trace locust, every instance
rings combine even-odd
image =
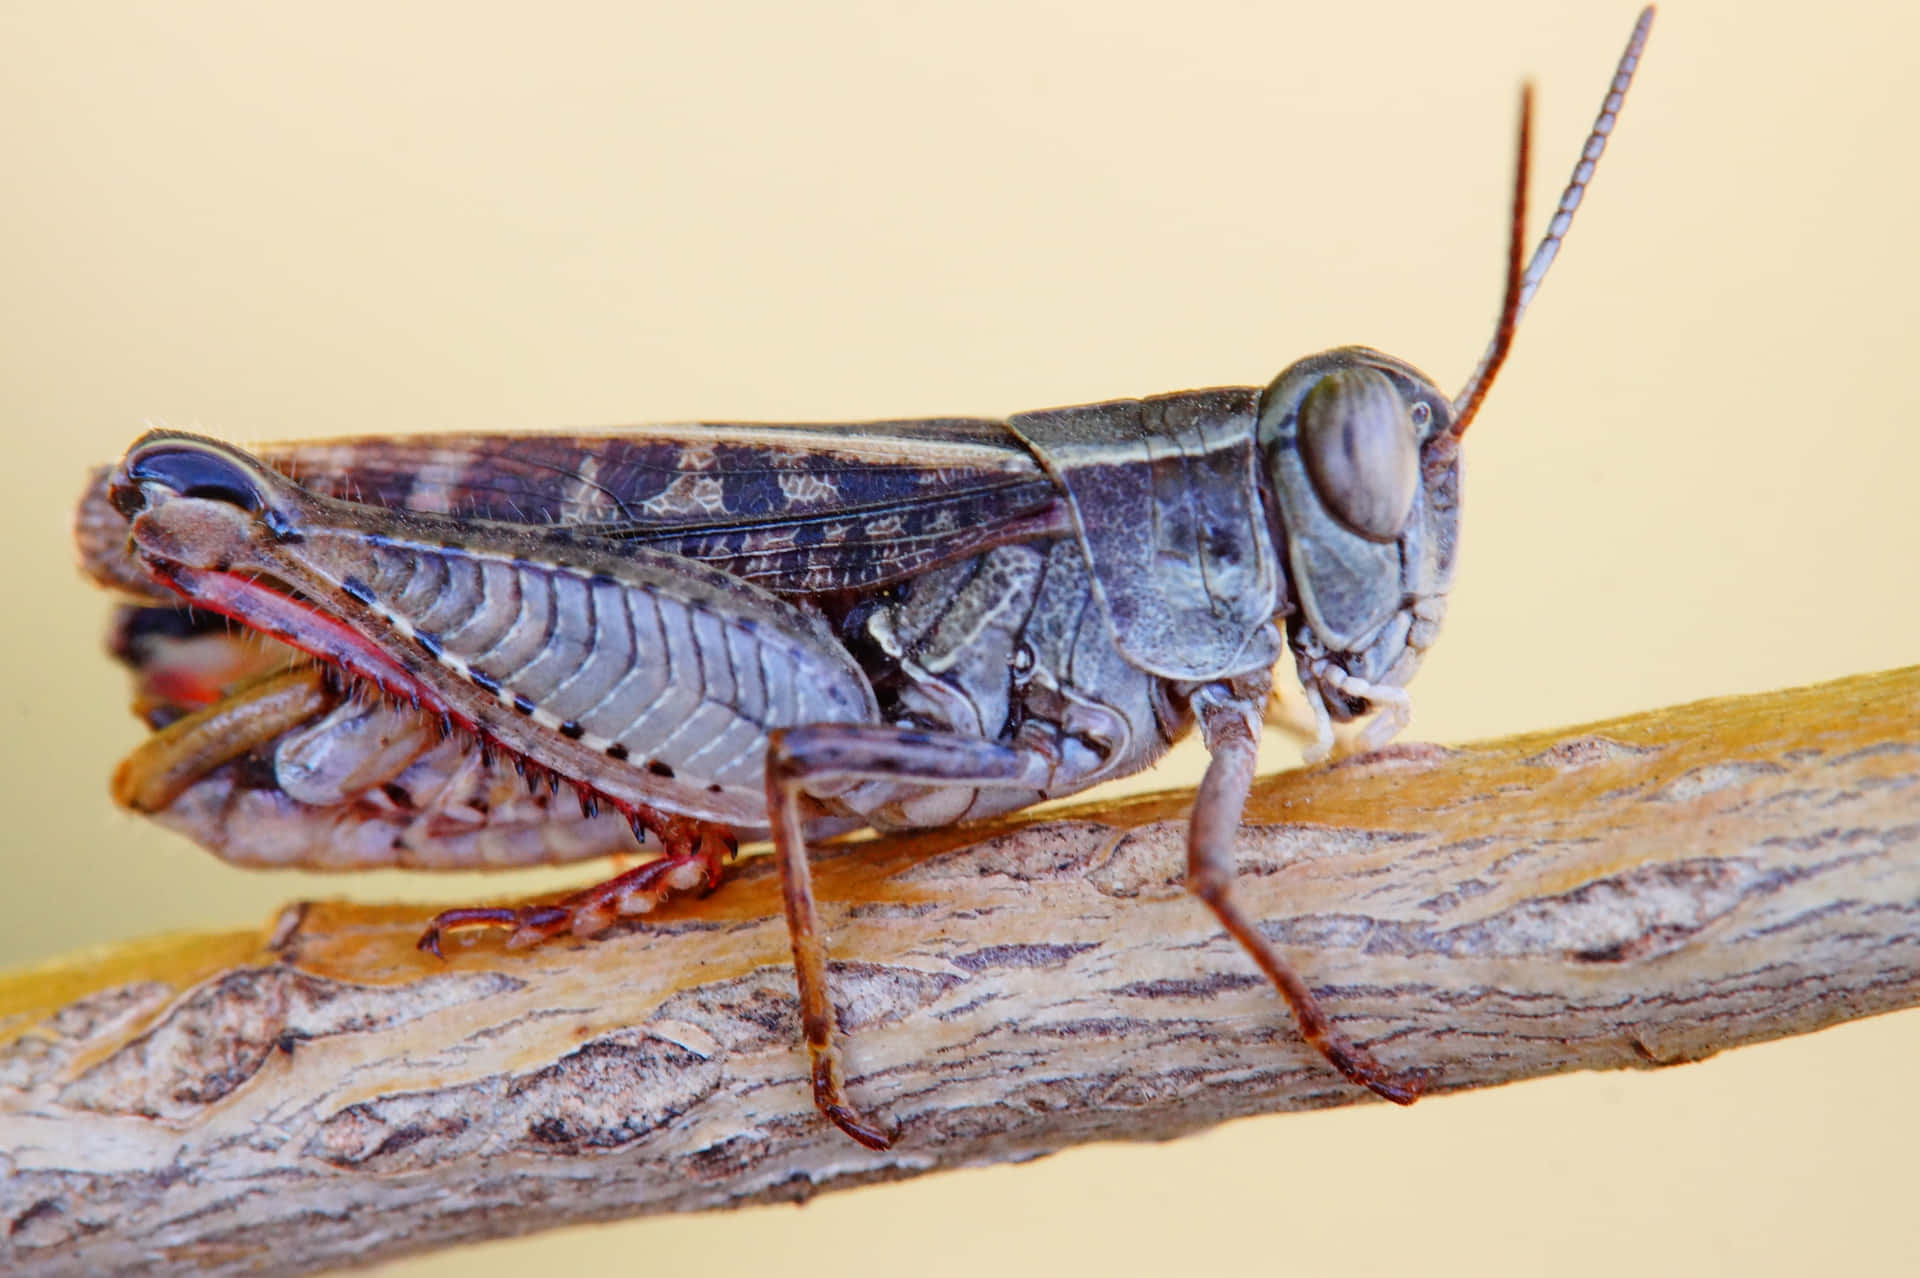
[[[1425,1071],[1391,1069],[1335,1027],[1302,978],[1238,905],[1233,849],[1264,723],[1277,716],[1275,668],[1289,656],[1313,718],[1307,761],[1329,755],[1338,725],[1364,720],[1353,746],[1378,748],[1408,722],[1407,684],[1441,627],[1457,557],[1461,441],[1505,360],[1521,317],[1557,253],[1615,124],[1651,26],[1641,12],[1552,221],[1529,258],[1525,244],[1532,96],[1523,87],[1503,303],[1485,356],[1453,397],[1408,362],[1361,346],[1340,347],[1296,361],[1267,386],[1197,390],[1016,414],[817,425],[704,423],[593,434],[483,434],[351,439],[247,451],[193,434],[151,431],[89,486],[76,525],[87,569],[137,600],[119,615],[113,647],[137,673],[137,708],[157,730],[119,768],[115,795],[240,865],[459,867],[558,861],[646,849],[652,859],[554,904],[444,911],[420,939],[435,954],[450,929],[504,928],[510,947],[600,933],[671,894],[714,885],[742,839],[771,840],[790,934],[812,1094],[820,1112],[861,1145],[884,1150],[892,1136],[849,1098],[808,858],[809,844],[850,831],[928,828],[1000,815],[1146,769],[1195,728],[1210,756],[1190,815],[1187,883],[1289,1003],[1304,1038],[1345,1079],[1404,1105],[1433,1082]]]

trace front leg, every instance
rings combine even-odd
[[[1313,718],[1311,727],[1275,719],[1276,726],[1306,740],[1302,748],[1303,762],[1309,766],[1325,761],[1334,755],[1337,744],[1328,703],[1329,692],[1371,709],[1374,713],[1349,749],[1354,753],[1380,749],[1407,727],[1411,717],[1411,699],[1404,687],[1367,681],[1338,666],[1315,641],[1309,640],[1310,646],[1300,664],[1300,684]]]
[[[845,1096],[835,1011],[828,991],[825,946],[820,934],[803,826],[803,798],[809,793],[829,793],[850,781],[877,780],[927,784],[1045,789],[1050,765],[1037,754],[962,735],[878,725],[821,724],[774,732],[766,760],[767,800],[793,954],[814,1099],[819,1110],[854,1140],[875,1151],[890,1148],[892,1138],[860,1113]]]
[[[1304,1039],[1346,1078],[1397,1104],[1411,1104],[1426,1088],[1429,1078],[1417,1073],[1396,1075],[1336,1029],[1306,984],[1241,908],[1232,891],[1235,876],[1234,845],[1254,774],[1262,713],[1271,690],[1270,673],[1203,686],[1191,699],[1211,759],[1198,791],[1189,829],[1188,888],[1213,911],[1227,932],[1248,952],[1291,1007]]]

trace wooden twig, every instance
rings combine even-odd
[[[0,1269],[8,1273],[304,1273],[582,1221],[786,1199],[953,1166],[1024,1158],[1082,1141],[1166,1137],[1246,1114],[1369,1102],[1302,1047],[1280,1002],[1181,887],[1183,796],[1161,795],[1013,824],[846,846],[820,864],[855,1098],[898,1128],[892,1153],[868,1153],[817,1118],[808,1099],[775,883],[759,863],[709,899],[678,904],[602,940],[506,953],[489,937],[453,944],[443,964],[413,950],[425,911],[318,903],[289,907],[265,933],[204,934],[146,941],[0,979]],[[1566,1070],[1664,1065],[1915,1003],[1920,987],[1920,668],[1449,750],[1413,746],[1260,782],[1240,853],[1246,901],[1348,1031],[1394,1066],[1438,1069],[1440,1093]]]

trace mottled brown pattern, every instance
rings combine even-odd
[[[695,559],[782,594],[819,593],[883,585],[998,544],[1066,531],[1055,488],[1022,444],[999,423],[974,418],[819,426],[721,424],[655,427],[617,435],[452,435],[343,440],[269,448],[262,457],[315,492],[376,505],[519,523],[570,525],[586,540],[642,545]]]

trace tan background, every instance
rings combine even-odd
[[[1355,340],[1402,354],[1454,386],[1483,346],[1495,303],[1515,85],[1539,79],[1540,202],[1558,189],[1633,14],[1627,5],[1466,0],[1350,7],[1296,3],[718,6],[696,18],[671,5],[531,6],[0,6],[0,523],[6,548],[0,792],[12,817],[0,854],[0,961],[15,963],[160,929],[253,923],[298,893],[462,898],[476,883],[250,877],[109,809],[105,773],[139,735],[96,638],[107,606],[75,579],[64,525],[83,476],[154,420],[249,440],[422,428],[588,425],[707,416],[810,419],[1018,409],[1197,385],[1265,381],[1297,355]],[[1672,3],[1587,210],[1468,446],[1467,547],[1446,637],[1418,682],[1413,736],[1448,742],[1915,661],[1916,340],[1920,339],[1912,10],[1853,0],[1825,5]],[[1833,1262],[1910,1273],[1920,1257],[1911,1207],[1919,1017],[1909,1014],[1654,1076],[1580,1076],[1418,1106],[1257,1121],[1162,1148],[1107,1148],[776,1210],[574,1232],[398,1267],[406,1275],[565,1272],[928,1274],[1095,1272],[1790,1273]]]

